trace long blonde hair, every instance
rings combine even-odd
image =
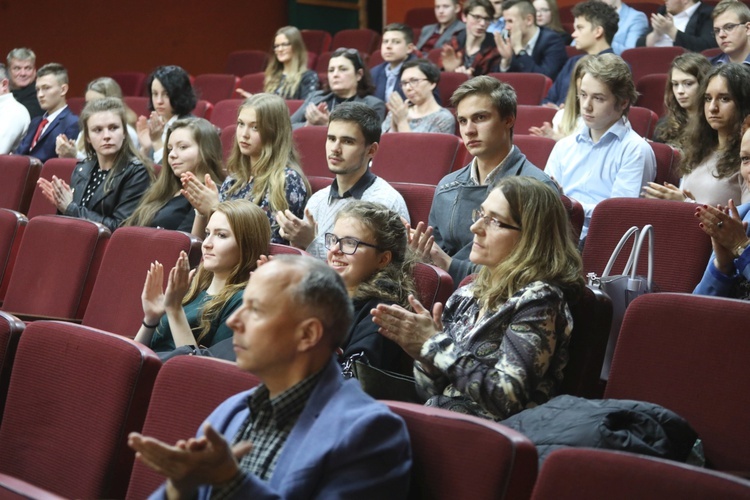
[[[211,297],[205,304],[201,313],[196,340],[199,344],[211,331],[213,321],[217,318],[225,304],[232,296],[247,285],[250,272],[254,270],[259,256],[268,252],[271,232],[270,224],[267,216],[262,209],[246,200],[231,200],[220,203],[212,214],[218,212],[225,215],[239,248],[239,258],[237,263],[231,271],[225,285],[219,293]],[[188,292],[183,300],[183,305],[192,301],[203,291],[208,289],[213,279],[213,273],[205,269],[201,262]]]
[[[566,97],[561,121],[559,127],[559,131],[565,136],[569,136],[577,129],[578,121],[580,114],[580,104],[578,98],[578,80],[582,78],[585,71],[585,66],[587,62],[592,56],[586,55],[577,61],[571,76],[570,83]]]
[[[484,310],[495,310],[517,292],[534,281],[542,281],[558,287],[563,290],[567,300],[576,300],[584,287],[581,256],[576,246],[567,214],[558,194],[540,181],[530,177],[514,176],[501,179],[493,189],[501,190],[509,205],[512,222],[521,228],[520,238],[508,257],[495,267],[483,266],[475,282],[472,294]]]
[[[245,108],[254,108],[256,115],[256,123],[262,143],[260,158],[253,165],[250,156],[243,155],[235,138],[227,165],[227,171],[237,182],[225,193],[230,196],[248,183],[252,176],[253,182],[251,201],[258,206],[269,192],[270,207],[273,212],[289,208],[285,187],[285,168],[289,167],[299,173],[303,180],[308,193],[312,190],[299,165],[299,157],[293,142],[291,122],[287,105],[281,97],[272,94],[262,93],[256,94],[245,100],[238,110],[238,117]]]
[[[174,173],[169,163],[169,156],[166,152],[166,147],[173,132],[182,128],[190,129],[193,139],[198,145],[200,162],[195,167],[194,175],[201,181],[205,179],[205,174],[209,174],[214,182],[219,186],[223,180],[222,149],[219,133],[212,124],[203,118],[190,117],[176,121],[168,130],[165,142],[165,153],[162,160],[162,167],[160,175],[144,195],[138,206],[131,216],[123,222],[122,226],[148,226],[161,208],[173,198],[180,190],[182,186],[179,178]]]
[[[285,26],[276,31],[274,38],[274,44],[276,36],[285,35],[291,45],[292,54],[291,65],[291,71],[284,76],[284,65],[278,60],[272,47],[272,56],[269,60],[265,70],[264,87],[264,92],[269,93],[275,93],[278,87],[279,88],[279,95],[285,97],[293,96],[296,92],[300,84],[302,76],[307,69],[308,56],[305,44],[299,29],[293,26]],[[282,81],[282,77],[284,78],[283,83],[280,88],[279,87]]]

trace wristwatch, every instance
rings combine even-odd
[[[525,56],[527,55],[527,51],[526,50],[523,50],[519,51],[517,55],[520,56]]]
[[[735,258],[739,258],[743,253],[748,246],[750,246],[750,240],[747,240],[742,243],[741,243],[735,248],[733,253],[734,253]]]

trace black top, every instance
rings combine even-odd
[[[31,119],[43,115],[44,113],[38,101],[36,93],[35,81],[25,87],[16,89],[11,91],[15,99],[20,103],[26,107],[30,115]]]
[[[379,327],[372,320],[370,310],[382,303],[392,305],[393,302],[376,299],[353,300],[354,312],[353,322],[343,346],[343,356],[344,360],[357,353],[364,352],[371,366],[378,368],[395,372],[401,372],[403,353],[401,347],[378,332]]]
[[[195,213],[193,208],[187,199],[181,194],[172,198],[157,212],[149,225],[151,227],[160,227],[166,229],[190,232],[192,229]]]

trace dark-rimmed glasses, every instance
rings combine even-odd
[[[324,244],[326,249],[330,250],[334,250],[335,246],[338,245],[340,250],[343,254],[350,255],[355,253],[360,245],[373,248],[380,250],[380,248],[376,245],[367,243],[352,237],[345,237],[339,238],[335,235],[331,233],[325,233],[324,238]]]

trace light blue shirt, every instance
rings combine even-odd
[[[488,27],[486,31],[489,33],[501,32],[505,27],[505,21],[504,17],[501,16],[501,17],[493,21]]]
[[[386,85],[384,97],[384,101],[388,102],[390,96],[396,86],[397,81],[400,76],[401,70],[403,66],[404,62],[402,61],[399,65],[392,69],[390,64],[385,64],[386,81]]]
[[[630,128],[623,120],[619,120],[595,143],[591,140],[589,127],[584,125],[577,134],[569,136],[558,141],[551,153],[544,172],[555,179],[562,187],[565,194],[581,203],[584,209],[585,217],[581,238],[585,238],[593,211],[597,203],[605,199],[619,197],[639,197],[643,186],[647,183],[654,180],[656,172],[656,160],[652,149],[645,140]]]
[[[613,39],[611,46],[616,55],[620,55],[624,50],[634,48],[639,38],[647,33],[649,29],[649,25],[647,17],[644,13],[623,3],[620,8],[618,14],[619,14],[618,29]]]

